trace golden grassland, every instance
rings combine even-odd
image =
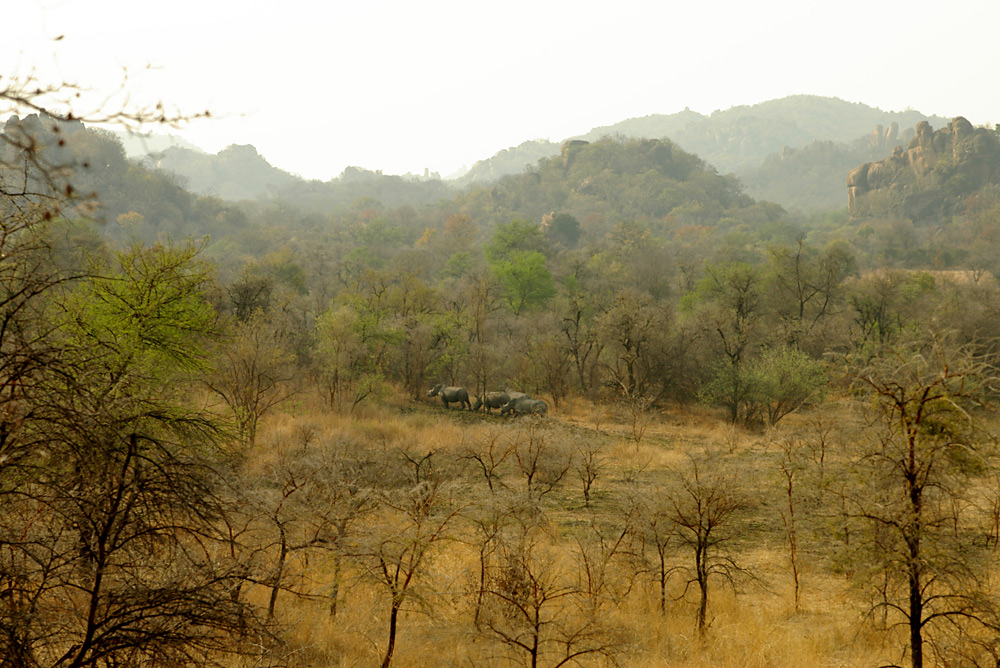
[[[710,452],[746,477],[753,508],[734,540],[736,557],[757,576],[734,591],[717,583],[709,605],[707,637],[700,641],[695,627],[696,597],[674,580],[666,612],[660,612],[656,585],[640,581],[608,613],[623,635],[615,659],[599,656],[583,659],[582,665],[699,668],[774,668],[879,666],[901,662],[901,640],[865,621],[866,604],[846,576],[822,557],[822,533],[799,538],[801,601],[796,611],[788,548],[780,513],[783,479],[777,466],[783,441],[804,433],[824,434],[831,446],[849,418],[837,402],[826,403],[821,412],[794,414],[776,430],[750,431],[727,425],[720,414],[700,407],[678,407],[644,416],[644,427],[637,432],[634,415],[574,398],[553,409],[543,421],[552,438],[568,444],[599,440],[606,465],[597,481],[591,508],[585,508],[578,480],[568,476],[544,502],[558,542],[568,548],[574,523],[584,524],[592,514],[614,513],[616,499],[638,484],[643,494],[656,494],[668,473],[686,462],[689,454]],[[381,406],[363,407],[352,414],[333,413],[305,398],[265,421],[250,461],[263,472],[284,452],[338,437],[388,454],[397,450],[459,459],[467,449],[492,439],[513,438],[522,421],[448,410],[430,402],[411,402],[398,397]],[[469,590],[475,585],[476,556],[457,528],[454,539],[442,544],[419,584],[419,596],[403,608],[393,666],[521,666],[497,644],[477,633],[471,622]],[[322,594],[327,588],[325,564],[300,558],[293,563],[296,593],[318,595],[315,599],[282,592],[276,616],[288,631],[289,666],[378,666],[385,651],[389,605],[383,591],[349,573],[339,614],[332,619]],[[485,487],[470,469],[454,494]],[[251,594],[266,602],[263,587]]]

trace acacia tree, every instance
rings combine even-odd
[[[997,374],[973,349],[955,344],[946,337],[932,337],[928,340],[903,342],[851,370],[856,389],[869,399],[874,434],[852,462],[863,485],[847,498],[850,516],[870,526],[872,538],[863,545],[868,568],[858,572],[863,577],[875,570],[880,576],[866,579],[879,585],[873,610],[905,627],[910,666],[922,668],[928,646],[945,663],[950,651],[965,652],[977,628],[993,628],[992,611],[968,532],[967,504],[963,502],[986,452],[976,429],[975,410],[980,399],[991,390]]]
[[[47,313],[55,326],[50,343],[61,351],[58,359],[23,388],[24,417],[16,437],[31,453],[0,466],[0,487],[5,509],[0,527],[0,571],[7,602],[0,610],[0,653],[23,666],[75,666],[209,662],[222,653],[243,650],[241,639],[264,631],[250,609],[229,595],[238,582],[238,567],[226,557],[228,540],[218,529],[224,505],[219,494],[217,443],[223,434],[214,418],[190,402],[189,374],[206,369],[205,338],[214,332],[214,316],[203,295],[210,272],[192,260],[198,249],[186,248],[134,248],[117,255],[112,266],[95,265],[90,279],[52,303]]]

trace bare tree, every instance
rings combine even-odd
[[[330,616],[336,617],[340,601],[345,561],[356,525],[378,507],[378,487],[391,482],[386,474],[387,462],[371,456],[358,444],[335,440],[282,452],[273,466],[256,475],[244,473],[244,488],[249,484],[252,489],[240,491],[254,518],[257,529],[251,552],[257,558],[246,560],[255,570],[246,579],[269,588],[268,615],[274,617],[279,594],[284,591],[306,599],[316,596],[301,583],[310,569],[291,570],[293,556],[301,555],[303,564],[318,554],[329,560],[332,571],[328,597]]]
[[[576,545],[575,555],[578,565],[580,588],[586,595],[588,604],[596,614],[605,605],[617,606],[631,589],[632,579],[628,577],[622,578],[622,574],[628,575],[628,570],[624,565],[633,558],[631,540],[633,536],[638,513],[636,507],[629,505],[623,512],[614,514],[610,522],[599,523],[596,517],[591,516],[588,531],[577,533],[574,537]]]
[[[331,617],[335,617],[339,607],[345,567],[344,562],[357,526],[378,508],[377,489],[385,473],[385,461],[356,453],[356,443],[338,442],[332,452],[328,449],[318,450],[317,455],[326,461],[323,472],[308,491],[307,504],[309,511],[305,518],[309,543],[313,551],[320,550],[330,558],[333,572],[329,593],[329,610]]]
[[[781,514],[789,549],[789,557],[794,586],[794,609],[798,613],[800,600],[800,568],[798,556],[798,533],[796,525],[796,477],[802,467],[799,461],[802,444],[792,440],[786,440],[781,443],[782,457],[779,465],[785,481],[786,505]]]
[[[677,530],[674,520],[671,506],[668,499],[642,500],[636,504],[636,518],[633,529],[636,546],[633,553],[637,562],[635,566],[640,573],[649,573],[658,587],[660,613],[665,613],[668,598],[667,587],[670,577],[679,567],[673,564],[672,550]]]
[[[475,627],[480,629],[480,621],[489,581],[494,577],[498,567],[498,555],[501,551],[504,535],[513,527],[530,525],[537,514],[537,507],[522,495],[512,494],[492,494],[480,503],[470,505],[463,513],[463,518],[474,528],[474,537],[470,542],[477,552],[478,570],[476,577],[476,589],[473,620]]]
[[[592,314],[593,306],[586,300],[583,291],[576,291],[568,297],[560,327],[566,338],[567,353],[575,366],[578,386],[585,393],[589,392],[592,384],[591,379],[595,365],[593,360],[599,358],[603,347],[599,340],[592,322]]]
[[[586,656],[612,656],[622,650],[625,644],[621,632],[602,617],[603,610],[588,593],[545,532],[537,526],[525,525],[505,535],[499,553],[498,568],[489,579],[481,617],[483,632],[497,641],[509,651],[511,658],[525,666],[555,668],[579,663]]]
[[[292,354],[288,351],[285,332],[279,323],[262,312],[256,311],[245,322],[235,324],[232,339],[222,346],[217,372],[206,381],[208,388],[225,402],[234,415],[240,436],[246,446],[253,445],[260,419],[292,394]]]
[[[560,443],[553,443],[544,422],[531,416],[518,419],[518,426],[512,433],[512,437],[515,441],[513,445],[513,454],[516,465],[524,480],[526,493],[533,498],[539,499],[552,492],[567,474],[571,466],[571,454]]]
[[[587,438],[578,441],[574,447],[573,467],[581,483],[585,503],[585,507],[590,507],[591,495],[595,484],[598,478],[607,465],[607,460],[603,452],[603,444],[598,438]]]
[[[458,510],[446,508],[440,482],[424,482],[409,489],[385,492],[381,500],[382,514],[381,521],[369,528],[367,535],[361,537],[352,552],[363,566],[365,575],[368,579],[381,587],[389,597],[389,624],[386,650],[381,664],[383,668],[389,668],[394,654],[400,613],[408,603],[421,600],[419,581],[426,572],[439,544],[450,537],[447,531]]]
[[[668,364],[669,359],[671,323],[668,312],[662,305],[655,303],[649,295],[635,290],[627,290],[618,294],[609,306],[596,320],[596,328],[603,344],[602,365],[615,395],[627,402],[642,401],[644,406],[655,402],[666,393],[671,376]]]
[[[671,517],[676,527],[676,540],[692,561],[681,568],[687,575],[684,593],[694,584],[698,589],[697,626],[699,637],[704,637],[707,629],[707,615],[711,583],[718,579],[732,587],[750,575],[749,571],[738,564],[730,551],[726,549],[730,540],[733,521],[747,505],[736,479],[716,471],[705,471],[703,465],[692,457],[687,469],[677,474],[677,488],[670,497]]]
[[[513,455],[513,446],[504,436],[504,430],[494,429],[487,432],[482,442],[477,445],[470,445],[466,447],[464,457],[469,460],[476,463],[491,493],[497,491],[497,487],[505,487],[499,472],[503,465]]]

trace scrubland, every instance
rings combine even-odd
[[[641,426],[629,412],[572,398],[543,418],[504,418],[464,412],[399,398],[349,414],[332,413],[306,399],[267,420],[247,461],[278,485],[291,460],[308,452],[324,458],[365,458],[397,487],[435,486],[438,492],[427,518],[447,523],[438,539],[433,540],[402,599],[392,663],[399,666],[618,665],[632,666],[727,667],[875,666],[902,663],[906,631],[873,607],[869,591],[858,580],[852,547],[866,538],[845,535],[834,477],[848,441],[864,427],[844,402],[831,401],[793,415],[775,429],[736,428],[711,409],[679,405],[640,416]],[[371,562],[371,541],[391,540],[393,521],[401,534],[418,541],[401,515],[386,524],[375,507],[360,516],[340,547],[343,563],[336,616],[330,614],[331,554],[302,546],[289,561],[274,615],[285,631],[290,666],[376,666],[385,659],[392,595],[377,571],[390,563]],[[683,502],[684,481],[690,482],[696,465],[701,481],[723,481],[722,491],[740,501],[732,514],[713,528],[722,542],[711,544],[712,555],[739,567],[711,573],[704,631],[699,633],[695,554],[676,526],[669,526],[663,551],[667,574],[663,610],[649,525],[659,508],[661,520],[671,519],[671,501]],[[515,559],[526,555],[531,584],[550,588],[551,599],[538,608],[538,634],[529,633],[530,619],[508,609],[475,615],[480,588],[488,590],[480,603],[526,603],[531,592],[501,581]],[[527,442],[541,443],[542,460],[529,491],[525,464],[519,464],[515,452]],[[514,507],[497,524],[493,543],[485,539],[481,523],[487,508]],[[789,498],[792,502],[799,596],[796,600],[789,535]],[[585,502],[583,457],[590,451],[593,468],[589,504]],[[309,517],[289,517],[286,530],[306,534]],[[482,460],[491,449],[497,461],[490,489]],[[260,585],[248,593],[265,606],[269,588]],[[525,646],[535,634],[541,641],[535,657]],[[785,471],[795,466],[790,496]]]

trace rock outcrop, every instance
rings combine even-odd
[[[955,213],[962,197],[988,183],[996,183],[1000,177],[1000,143],[994,133],[985,128],[975,128],[964,117],[956,117],[944,128],[935,132],[927,121],[920,122],[905,147],[895,146],[890,157],[877,162],[863,164],[850,172],[846,179],[849,213],[856,218],[905,216],[917,221],[944,217]],[[878,127],[873,137],[894,138],[899,129],[891,127],[885,134]]]

